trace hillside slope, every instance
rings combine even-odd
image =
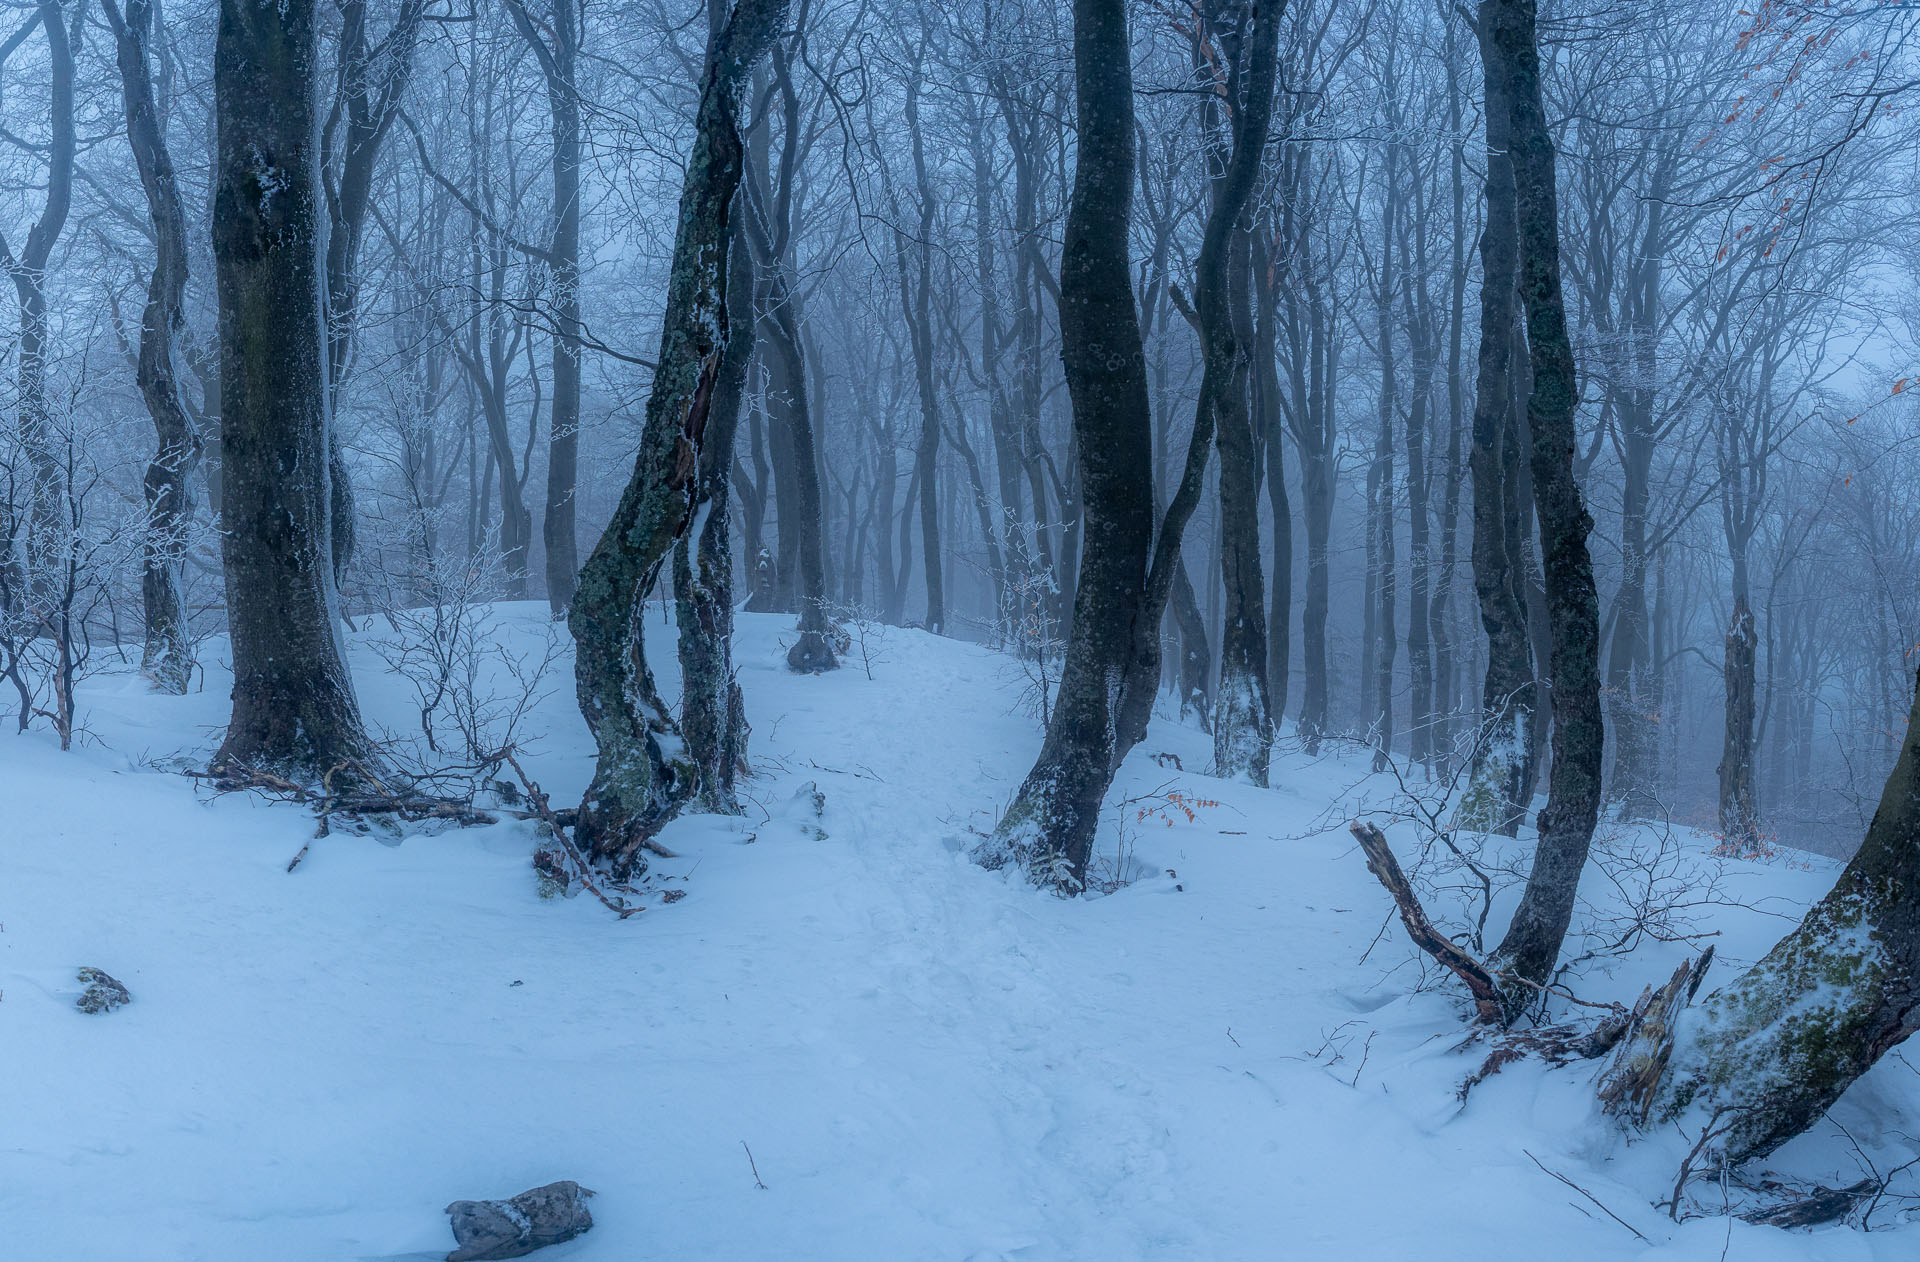
[[[1590,1107],[1590,1070],[1514,1065],[1459,1103],[1454,1090],[1480,1057],[1460,1052],[1462,1004],[1437,979],[1430,990],[1340,821],[1357,799],[1390,805],[1393,787],[1349,759],[1281,760],[1272,792],[1207,779],[1205,733],[1161,720],[1119,778],[1132,883],[1107,896],[1062,903],[968,864],[961,848],[1013,791],[1039,744],[1017,664],[981,648],[896,629],[875,637],[872,667],[801,679],[782,670],[783,618],[742,616],[739,653],[757,768],[744,818],[690,817],[671,826],[644,914],[619,922],[589,898],[540,899],[528,823],[396,838],[335,833],[286,871],[314,825],[298,808],[203,794],[165,763],[203,761],[225,716],[226,677],[215,666],[197,695],[155,698],[126,673],[96,679],[85,697],[91,740],[63,755],[44,733],[0,736],[0,1220],[0,1255],[25,1261],[437,1259],[450,1247],[443,1205],[570,1177],[596,1190],[594,1232],[537,1256],[557,1262],[647,1259],[1535,1259],[1867,1259],[1911,1256],[1920,1228],[1787,1234],[1710,1217],[1677,1226],[1649,1204],[1669,1193],[1679,1139],[1625,1145]],[[1832,871],[1731,863],[1725,888],[1764,910],[1714,909],[1722,958],[1755,958]],[[1920,1132],[1920,1076],[1891,1057],[1844,1102],[1845,1126],[1876,1161],[1897,1165]],[[529,770],[563,801],[581,790],[592,762],[563,661],[533,719]],[[1669,944],[1586,973],[1581,994],[1628,999],[1686,948]],[[1838,1130],[1799,1140],[1778,1161],[1797,1175],[1851,1183],[1862,1175]],[[359,645],[354,665],[368,712],[397,731],[410,725],[406,688]],[[134,1003],[101,1017],[74,1011],[80,965],[102,967],[128,984]],[[540,639],[545,606],[499,611],[509,644]],[[1563,1173],[1647,1238],[1646,1244],[1541,1167]]]

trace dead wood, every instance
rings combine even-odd
[[[1844,1189],[1817,1188],[1810,1194],[1794,1200],[1741,1214],[1741,1219],[1749,1223],[1788,1229],[1811,1227],[1839,1220],[1847,1216],[1858,1202],[1874,1197],[1882,1190],[1882,1182],[1869,1178]]]
[[[1597,1093],[1606,1112],[1626,1114],[1636,1126],[1645,1124],[1673,1052],[1675,1022],[1697,993],[1715,954],[1711,945],[1699,957],[1681,963],[1667,983],[1656,990],[1644,990],[1630,1014],[1626,1030],[1599,1081]]]
[[[1472,996],[1478,1021],[1497,1024],[1504,1022],[1501,994],[1491,972],[1479,961],[1444,935],[1432,924],[1382,832],[1376,826],[1356,820],[1350,823],[1350,829],[1366,856],[1367,866],[1394,900],[1401,919],[1413,943],[1462,980]]]

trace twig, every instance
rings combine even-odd
[[[761,1179],[757,1171],[757,1165],[754,1161],[750,1148],[744,1139],[740,1142],[749,1159],[750,1167],[755,1181],[755,1185],[758,1190],[769,1190]]]
[[[518,762],[512,750],[503,753],[504,761],[512,767],[537,817],[547,824],[551,833],[560,843],[575,868],[574,875],[596,899],[623,920],[640,911],[645,910],[644,906],[628,906],[612,899],[591,881],[587,862],[550,807],[548,797],[535,781],[530,778]]]
[[[1585,1189],[1564,1175],[1545,1166],[1528,1150],[1523,1149],[1523,1153],[1529,1157],[1539,1169],[1579,1193],[1617,1223],[1627,1229],[1637,1238],[1650,1245],[1654,1243],[1612,1211]]]

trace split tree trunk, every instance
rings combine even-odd
[[[678,745],[670,756],[659,737],[676,729],[645,664],[641,603],[691,519],[700,462],[730,329],[727,302],[728,253],[733,238],[731,210],[744,168],[737,102],[752,66],[778,35],[787,9],[784,0],[741,0],[710,44],[684,184],[663,316],[662,338],[634,471],[605,532],[583,568],[568,620],[576,645],[576,689],[580,708],[597,745],[596,769],[577,816],[576,840],[596,863],[605,863],[620,877],[638,869],[644,842],[699,790],[697,769]]]
[[[212,235],[219,308],[222,398],[223,552],[234,675],[232,716],[215,766],[235,764],[311,781],[369,754],[343,650],[334,573],[326,292],[320,245],[325,223],[318,159],[316,15],[313,0],[267,4],[221,0],[213,79],[218,136]]]
[[[1518,508],[1516,419],[1512,381],[1517,315],[1515,304],[1518,259],[1514,173],[1509,146],[1511,94],[1506,66],[1493,44],[1484,9],[1479,31],[1485,76],[1486,124],[1486,219],[1479,244],[1482,266],[1480,337],[1469,465],[1473,489],[1471,560],[1480,619],[1489,643],[1479,720],[1460,823],[1470,829],[1515,836],[1528,802],[1530,717],[1535,705],[1533,664],[1520,583],[1522,559],[1514,549]]]

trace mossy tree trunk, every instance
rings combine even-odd
[[[1220,456],[1220,569],[1225,602],[1213,723],[1215,773],[1266,786],[1274,729],[1268,672],[1267,616],[1259,540],[1259,487],[1262,461],[1261,436],[1254,427],[1252,358],[1258,342],[1252,304],[1250,201],[1260,173],[1272,111],[1281,1],[1214,0],[1203,12],[1219,51],[1221,97],[1206,96],[1207,134],[1224,136],[1228,145],[1218,146],[1214,199],[1196,273],[1195,308],[1204,356],[1202,409],[1209,409]],[[1223,103],[1225,119],[1210,117]]]
[[[737,104],[751,68],[777,35],[787,10],[784,0],[741,0],[710,43],[681,201],[663,317],[662,338],[634,470],[610,523],[582,570],[568,620],[576,645],[576,693],[597,750],[596,769],[577,816],[576,839],[592,858],[627,876],[639,866],[642,844],[699,790],[697,770],[678,741],[675,723],[655,688],[644,655],[641,602],[693,517],[701,458],[730,331],[727,300],[733,205],[744,165]]]
[[[1675,1043],[1649,1113],[1654,1120],[1674,1120],[1691,1111],[1723,1133],[1714,1145],[1729,1165],[1761,1157],[1816,1123],[1854,1081],[1920,1026],[1920,675],[1903,745],[1862,845],[1831,890],[1792,933],[1738,980],[1711,995],[1677,1024]]]
[[[223,553],[234,676],[232,717],[215,765],[235,764],[313,780],[369,754],[342,647],[332,555],[331,427],[323,237],[325,219],[318,157],[316,13],[312,0],[265,4],[244,0],[221,0],[213,77],[218,139],[212,233],[218,298],[222,389]]]
[[[202,453],[202,440],[185,398],[175,360],[185,326],[184,297],[188,274],[186,220],[166,139],[150,54],[157,5],[150,0],[127,0],[124,16],[116,0],[104,0],[103,8],[114,37],[128,136],[147,201],[155,239],[155,259],[143,315],[136,373],[137,383],[156,430],[157,447],[143,479],[147,509],[142,578],[144,625],[143,669],[159,691],[186,693],[194,664],[182,579],[187,530],[193,511],[193,487]]]

